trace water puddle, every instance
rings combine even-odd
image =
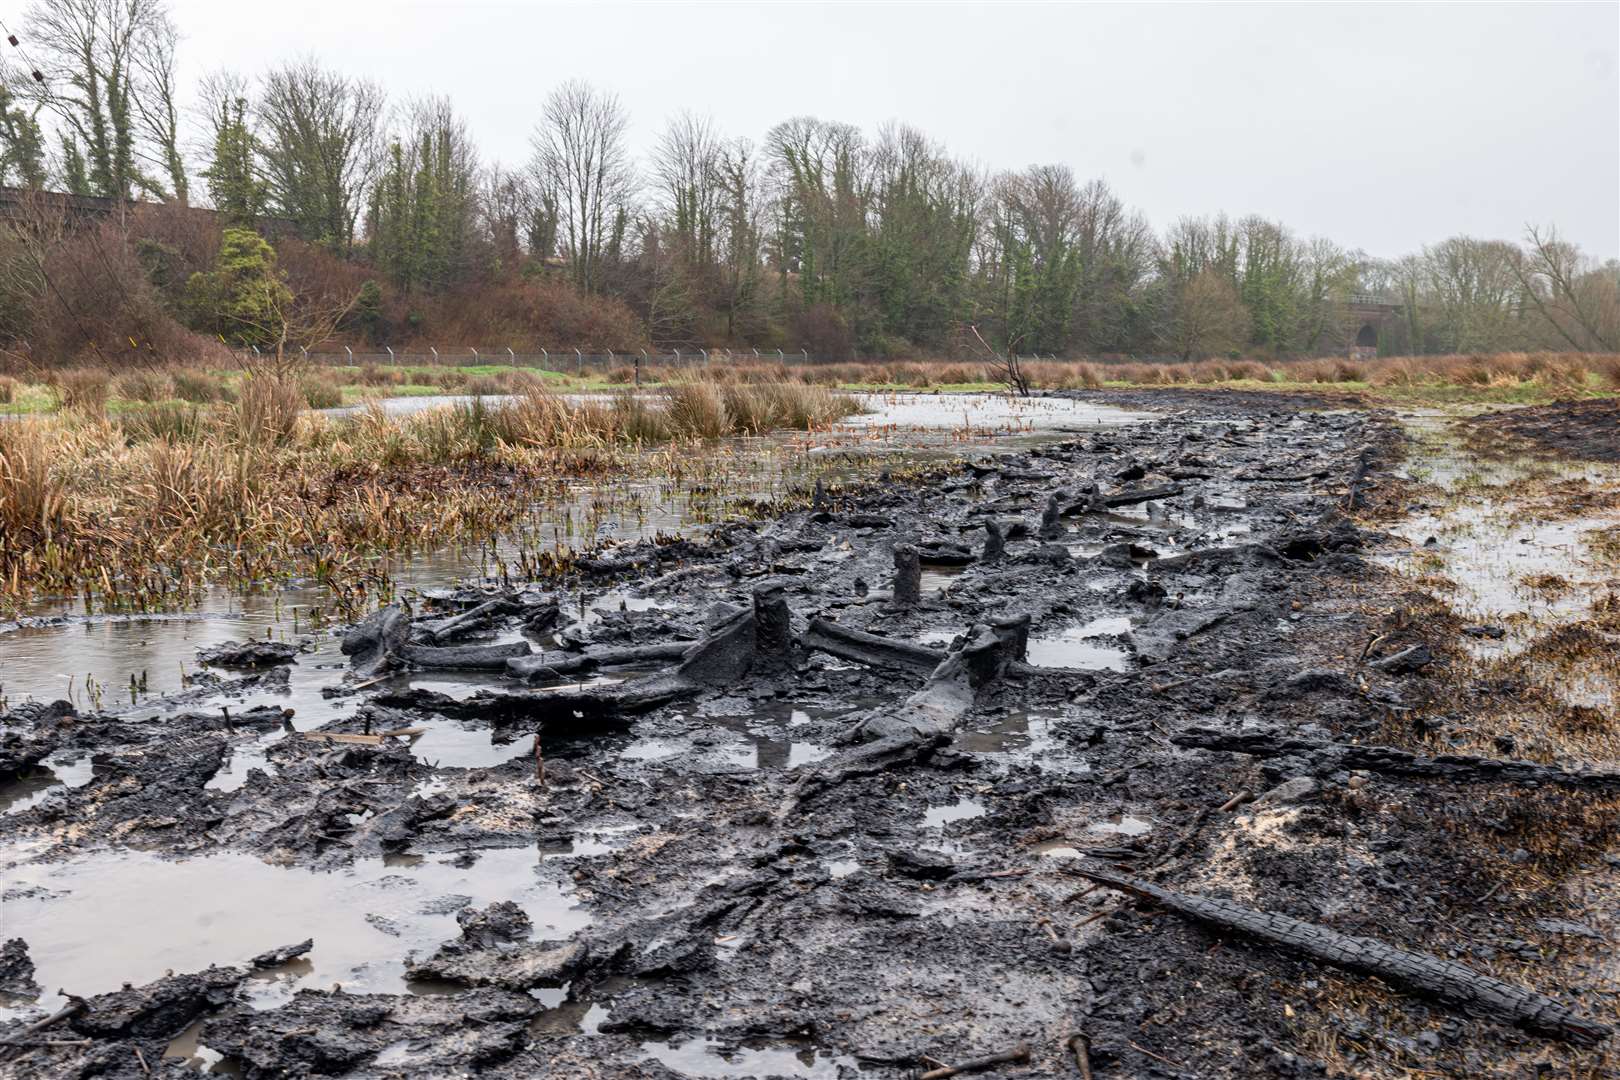
[[[1491,635],[1468,638],[1468,649],[1480,657],[1514,655],[1550,628],[1588,618],[1594,602],[1606,592],[1620,587],[1620,569],[1602,539],[1620,534],[1620,508],[1606,507],[1579,514],[1549,513],[1545,505],[1552,485],[1570,485],[1577,494],[1620,491],[1620,469],[1607,465],[1536,458],[1485,459],[1468,451],[1439,416],[1424,413],[1401,417],[1420,447],[1414,452],[1413,475],[1442,489],[1441,503],[1420,507],[1391,530],[1410,541],[1411,549],[1379,559],[1442,597],[1463,619],[1491,629]]]
[[[242,963],[260,952],[314,938],[315,948],[287,971],[254,981],[251,995],[261,1008],[279,1004],[300,985],[327,988],[339,983],[347,992],[401,993],[408,989],[403,960],[410,950],[429,951],[460,933],[453,914],[462,907],[512,899],[534,921],[536,938],[563,939],[589,924],[588,914],[573,905],[568,888],[538,872],[543,858],[535,846],[482,850],[468,867],[445,855],[360,862],[350,869],[327,872],[272,866],[250,855],[229,852],[174,861],[135,851],[89,853],[61,863],[26,863],[7,867],[0,876],[4,890],[6,933],[27,939],[41,985],[86,995],[114,990],[127,981],[141,986],[169,971],[199,970],[212,964]]]
[[[985,805],[976,799],[961,798],[953,803],[941,806],[927,808],[921,826],[925,830],[943,830],[946,825],[955,821],[968,820],[984,816],[987,812]]]
[[[847,1055],[832,1055],[807,1045],[796,1048],[766,1043],[729,1046],[710,1037],[679,1043],[644,1042],[640,1046],[645,1059],[653,1060],[684,1076],[709,1080],[757,1077],[785,1077],[836,1080],[848,1070],[859,1072],[858,1061]]]
[[[1107,834],[1121,835],[1131,837],[1143,835],[1152,830],[1152,823],[1133,816],[1120,814],[1099,822],[1094,822],[1088,825],[1088,831]]]
[[[485,727],[467,727],[453,720],[430,719],[414,725],[426,729],[423,734],[409,738],[408,743],[411,753],[419,760],[436,767],[477,769],[494,767],[516,758],[532,758],[534,751],[534,738],[533,734],[498,742],[496,729]]]
[[[1122,646],[1105,643],[1096,639],[1128,633],[1132,624],[1128,616],[1098,618],[1078,627],[1031,637],[1028,644],[1028,662],[1036,666],[1119,671],[1128,670],[1130,652]]]
[[[954,744],[958,749],[1011,763],[1031,764],[1043,771],[1079,774],[1091,772],[1090,763],[1076,755],[1070,744],[1056,735],[1054,726],[1060,718],[1052,715],[1023,712],[1012,712],[998,718],[987,727],[966,728],[957,732]]]
[[[95,772],[92,756],[87,753],[64,752],[48,756],[39,766],[12,780],[0,783],[0,812],[7,814],[20,813],[37,805],[59,788],[64,790],[82,787],[93,779]]]

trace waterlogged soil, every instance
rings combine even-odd
[[[1089,864],[1440,956],[1541,991],[1598,1022],[1616,1020],[1614,801],[1583,791],[1348,771],[1307,753],[1256,758],[1176,742],[1195,726],[1438,751],[1490,722],[1486,688],[1458,688],[1465,623],[1403,565],[1423,550],[1406,532],[1444,493],[1406,461],[1415,437],[1385,413],[1306,410],[1297,398],[1174,394],[1133,425],[848,483],[692,537],[613,541],[564,582],[482,582],[418,594],[410,613],[417,636],[492,599],[503,603],[447,644],[523,643],[550,665],[633,646],[697,642],[674,674],[658,659],[525,681],[500,671],[352,671],[333,629],[310,634],[291,664],[200,674],[121,703],[15,704],[0,724],[0,763],[13,778],[0,828],[6,945],[0,955],[0,1076],[141,1077],[192,1070],[256,1077],[901,1077],[1027,1046],[1029,1058],[979,1075],[1079,1076],[1072,1035],[1094,1077],[1607,1076],[1617,1064],[1606,1044],[1581,1047],[1199,926],[1077,876]],[[1027,649],[966,681],[941,674],[1018,617],[1027,617]],[[921,716],[936,735],[876,760],[872,731]],[[895,545],[917,546],[924,567],[916,600],[895,577]],[[774,596],[787,602],[789,646],[745,612]],[[824,650],[828,624],[895,647]],[[742,624],[755,642],[693,665]],[[983,558],[987,519],[1007,538],[1000,558]],[[27,1029],[80,998],[72,1016]]]

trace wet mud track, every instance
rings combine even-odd
[[[1451,626],[1371,557],[1395,544],[1381,525],[1402,510],[1404,437],[1387,415],[1304,412],[1262,395],[1213,401],[1128,429],[811,495],[767,519],[688,541],[608,547],[565,583],[444,593],[387,609],[348,633],[331,671],[333,718],[307,728],[272,702],[287,669],[259,648],[241,656],[259,666],[118,716],[28,704],[3,717],[0,766],[12,775],[68,757],[92,766],[1,819],[6,881],[0,1076],[146,1077],[197,1068],[243,1076],[905,1077],[1005,1054],[978,1075],[1136,1077],[1434,1075],[1604,1075],[1612,979],[1586,967],[1606,932],[1563,886],[1610,853],[1617,793],[1603,770],[1434,757],[1423,726],[1457,701],[1445,677]],[[431,688],[395,673],[430,668]]]

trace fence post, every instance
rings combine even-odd
[[[510,363],[513,368],[517,366],[515,358],[515,353],[511,347],[508,347],[507,350],[509,354]]]
[[[352,348],[345,346],[345,350],[349,361],[349,366],[353,366],[353,357]]]
[[[474,347],[470,347],[475,362],[475,366],[479,364],[481,360],[478,350]]]
[[[394,353],[391,347],[385,346],[386,351],[387,351],[390,358],[390,366],[394,365],[395,358],[394,357]]]
[[[615,355],[613,350],[609,347],[607,352],[608,362],[608,368],[611,369],[615,361]]]
[[[753,352],[755,360],[758,361],[760,358],[759,350],[757,348],[753,348]]]
[[[709,354],[707,349],[699,349],[703,357],[703,362],[706,369],[709,362]]]
[[[801,348],[801,354],[803,363],[808,364],[808,355],[807,350]]]
[[[581,351],[576,347],[574,351],[576,352],[576,376],[581,375],[583,370],[583,359]]]
[[[674,362],[676,367],[679,368],[681,361],[681,355],[678,347],[673,347]]]
[[[543,346],[542,348],[544,369],[549,371],[549,353]]]
[[[634,385],[639,388],[640,382],[642,365],[647,360],[647,354],[645,349],[641,349],[635,362],[634,379]]]
[[[785,357],[783,352],[780,348],[777,350],[778,354],[779,363],[785,364]]]
[[[433,357],[433,361],[436,366],[439,362],[439,355],[435,347],[430,346],[430,351]]]

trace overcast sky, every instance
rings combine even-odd
[[[1396,255],[1459,233],[1516,240],[1527,222],[1552,223],[1594,255],[1620,256],[1620,3],[1387,5],[641,4],[433,3],[396,0],[280,0],[273,4],[173,0],[186,77],[220,66],[254,73],[279,58],[307,54],[383,84],[394,99],[435,92],[452,96],[488,159],[525,161],[538,103],[556,83],[577,75],[618,93],[631,114],[638,151],[681,108],[711,115],[724,133],[760,139],[774,123],[800,113],[871,129],[890,119],[917,125],[962,157],[999,169],[1061,161],[1083,178],[1103,177],[1161,228],[1183,214],[1258,213],[1376,255]]]

